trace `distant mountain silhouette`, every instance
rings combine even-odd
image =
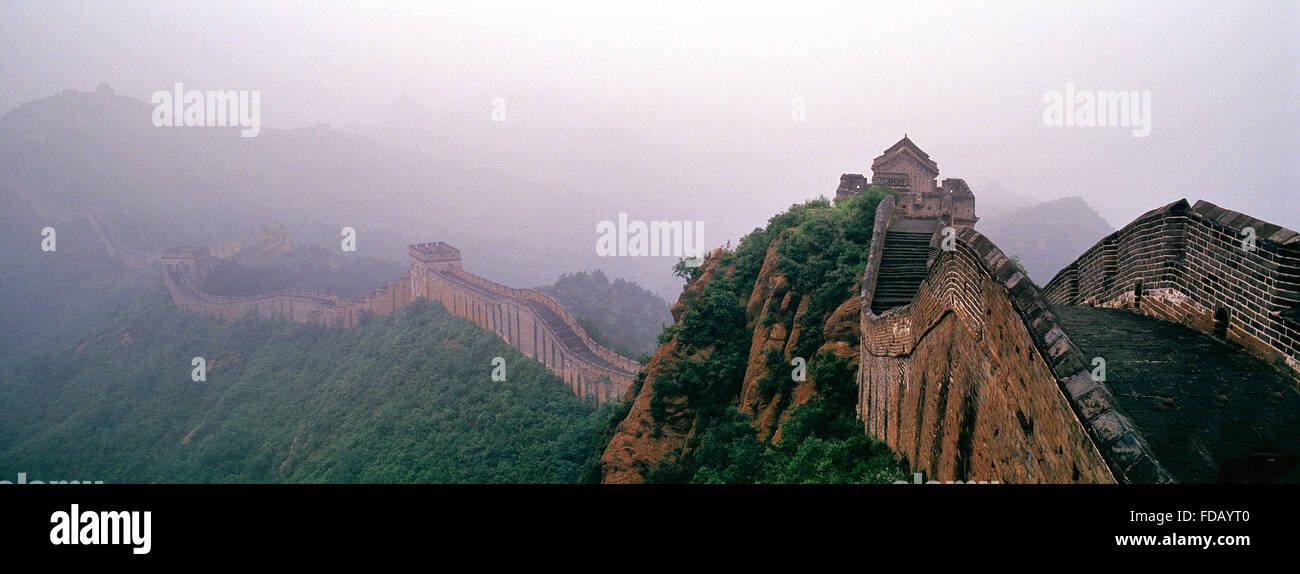
[[[320,221],[353,227],[358,231],[357,253],[405,263],[408,242],[449,240],[465,251],[467,268],[505,284],[524,285],[547,283],[563,271],[601,266],[614,277],[632,277],[659,294],[674,294],[681,283],[671,276],[672,261],[660,258],[599,258],[595,252],[595,221],[611,218],[621,210],[606,197],[592,197],[539,183],[526,168],[474,155],[437,153],[469,144],[452,129],[429,121],[410,97],[396,105],[389,122],[410,124],[412,137],[424,137],[434,143],[425,149],[396,146],[367,135],[320,127],[285,130],[265,127],[272,122],[264,113],[260,136],[241,139],[238,127],[155,127],[152,122],[153,104],[117,94],[105,87],[91,92],[71,90],[17,107],[0,118],[0,189],[65,220],[84,212],[95,212],[133,248],[156,249],[249,235],[260,223],[273,219],[284,223],[296,237],[320,238]],[[505,145],[510,134],[498,130],[490,145]],[[32,221],[37,230],[49,223]]]
[[[983,216],[975,228],[991,239],[1008,255],[1017,257],[1035,283],[1043,285],[1061,269],[1106,235],[1114,231],[1113,227],[1079,196],[1050,201],[997,215]]]

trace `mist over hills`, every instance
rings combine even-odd
[[[239,138],[238,127],[160,128],[151,124],[152,105],[101,87],[89,93],[71,90],[17,107],[0,118],[0,184],[29,203],[36,201],[49,219],[67,219],[89,211],[100,215],[132,248],[156,249],[249,235],[262,221],[277,220],[289,227],[294,239],[335,247],[342,225],[358,230],[357,252],[405,264],[408,243],[441,239],[456,245],[464,251],[466,268],[509,285],[547,284],[561,273],[600,267],[615,277],[630,277],[663,297],[675,296],[681,282],[671,275],[672,258],[599,258],[594,251],[595,223],[629,209],[610,200],[533,181],[527,169],[509,169],[506,164],[473,165],[466,162],[490,145],[457,140],[468,133],[413,119],[407,125],[429,127],[433,132],[414,132],[437,144],[423,148],[399,144],[403,140],[319,127],[283,130],[264,127],[256,138]],[[405,111],[392,114],[393,123],[412,116]],[[471,149],[475,153],[452,153],[456,149]]]
[[[1045,285],[1060,270],[1115,229],[1079,196],[1050,201],[981,218],[975,228],[996,243],[1007,255],[1017,257],[1035,283]]]

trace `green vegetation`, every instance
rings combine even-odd
[[[610,282],[603,272],[598,269],[592,272],[581,272],[562,275],[553,286],[542,287],[537,289],[551,296],[573,315],[585,331],[602,346],[629,358],[653,352],[658,345],[657,336],[666,325],[672,322],[668,304],[661,298],[633,283],[620,278]]]
[[[107,261],[100,240],[80,223],[60,225],[58,253],[40,253],[27,241],[40,230],[15,226],[12,247],[0,251],[9,281],[0,284],[6,315],[0,318],[0,406],[0,476],[138,482],[566,482],[598,480],[600,452],[631,403],[593,409],[576,398],[556,377],[494,336],[424,300],[346,330],[250,318],[230,323],[193,318],[173,308],[157,268],[127,269]],[[654,482],[879,482],[900,476],[888,450],[864,437],[854,409],[853,365],[830,355],[815,356],[826,315],[856,290],[875,205],[883,194],[870,194],[834,205],[822,199],[793,207],[722,254],[722,268],[690,304],[680,324],[664,328],[654,341],[678,343],[674,370],[657,379],[651,408],[662,414],[667,397],[686,397],[697,431],[685,457],[647,477]],[[735,408],[751,339],[744,308],[771,242],[778,239],[778,263],[796,298],[810,297],[806,314],[793,318],[769,305],[762,323],[801,326],[801,345],[816,385],[814,398],[790,412],[778,442],[762,442]],[[644,291],[596,272],[563,276],[551,292],[614,350],[647,349],[643,333],[624,328],[658,312],[667,323],[666,305]],[[233,293],[309,286],[337,293],[354,280],[357,295],[400,274],[327,253],[301,248],[268,265],[229,270],[215,290]],[[764,357],[768,373],[759,383],[765,396],[789,395],[788,366],[779,355]],[[190,381],[191,358],[207,359],[207,382]],[[492,357],[507,359],[508,381],[491,381]],[[701,269],[680,266],[680,274],[697,281]],[[631,310],[633,316],[601,311],[611,308]]]
[[[865,437],[856,414],[855,364],[828,353],[812,356],[824,342],[821,327],[830,312],[855,293],[864,267],[876,206],[889,192],[873,190],[835,205],[824,199],[807,202],[772,218],[767,227],[748,234],[734,250],[722,253],[716,271],[682,316],[682,322],[664,334],[668,339],[675,335],[678,345],[675,366],[656,377],[650,411],[660,421],[667,412],[669,398],[684,397],[694,418],[695,432],[681,458],[668,460],[646,478],[652,482],[735,483],[789,483],[893,482],[905,474],[886,447]],[[798,319],[801,333],[795,356],[812,357],[808,363],[816,389],[812,399],[792,411],[782,427],[781,440],[771,443],[759,442],[749,420],[736,410],[737,394],[742,385],[753,332],[746,325],[744,302],[748,300],[769,246],[777,241],[778,269],[788,278],[793,297],[810,297],[807,309]],[[788,367],[779,351],[764,357],[768,373],[759,381],[760,393],[769,399],[777,392],[788,394]],[[697,270],[680,266],[677,273],[694,281],[702,275]],[[769,308],[763,322],[780,321]]]
[[[782,426],[781,440],[770,444],[759,442],[748,419],[729,406],[723,413],[701,420],[703,430],[683,457],[676,462],[662,465],[647,477],[648,482],[727,483],[889,483],[906,478],[906,464],[895,461],[892,453],[884,444],[867,437],[855,412],[856,384],[853,377],[854,366],[829,354],[820,354],[811,361],[817,394],[807,403],[796,407]]]
[[[350,330],[253,319],[227,323],[196,319],[175,311],[160,284],[115,320],[99,327],[75,347],[18,357],[0,365],[0,401],[7,413],[0,421],[0,473],[113,482],[426,482],[480,483],[574,482],[597,443],[596,429],[613,407],[598,411],[576,399],[560,380],[492,335],[424,300]],[[202,355],[208,363],[207,382],[190,381],[191,358]],[[508,381],[491,381],[492,357],[506,357]]]
[[[0,210],[0,287],[0,363],[10,356],[74,345],[94,326],[114,319],[145,291],[161,283],[161,271],[157,269],[127,269],[109,260],[101,240],[82,219],[57,224],[57,251],[41,252],[38,241],[41,236],[40,218],[31,213],[16,209],[12,212]]]
[[[616,405],[595,409],[576,398],[558,378],[493,335],[425,300],[348,330],[253,319],[229,323],[195,318],[177,310],[169,299],[158,265],[134,270],[109,261],[100,240],[82,220],[59,224],[57,252],[39,251],[40,228],[9,212],[0,218],[14,221],[0,250],[0,312],[0,476],[12,481],[20,471],[35,479],[119,482],[575,482],[598,445],[600,426]],[[250,288],[263,289],[255,280],[303,279],[318,271],[322,289],[335,293],[350,280],[364,281],[370,262],[342,263],[336,276],[323,273],[338,258],[298,249],[282,258],[300,271],[278,274],[271,268],[249,269]],[[207,382],[191,382],[191,359],[198,355],[208,362]],[[492,357],[507,360],[507,382],[491,381]],[[376,269],[384,284],[400,276],[400,270]]]

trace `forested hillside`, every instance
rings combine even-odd
[[[350,330],[250,319],[229,323],[194,319],[173,309],[160,283],[112,320],[89,330],[76,346],[10,358],[1,365],[0,474],[121,482],[572,482],[596,447],[593,428],[605,415],[578,401],[557,378],[492,335],[424,300]],[[207,361],[206,382],[191,381],[193,356]],[[492,381],[493,357],[506,358],[507,380]]]
[[[107,482],[576,482],[584,462],[598,451],[594,429],[606,416],[578,399],[553,375],[494,336],[424,300],[353,329],[334,329],[278,321],[244,320],[232,323],[198,319],[178,311],[168,297],[158,264],[134,269],[108,259],[101,240],[81,218],[57,223],[57,251],[41,251],[41,222],[19,198],[6,194],[0,239],[0,386],[0,480],[14,480],[19,472],[37,480],[101,480]],[[367,281],[396,279],[402,270],[365,256],[347,260],[306,247],[281,256],[283,267],[254,264],[231,278],[228,288],[313,287],[329,291],[368,289]],[[206,359],[207,381],[191,381],[193,357]],[[492,381],[493,357],[506,359],[506,381]]]
[[[834,483],[889,482],[903,478],[905,465],[897,464],[888,448],[866,436],[856,412],[860,299],[858,295],[877,204],[889,192],[874,190],[833,205],[824,198],[794,206],[743,238],[735,250],[716,249],[699,268],[678,267],[677,272],[689,281],[672,313],[677,322],[661,334],[662,345],[646,364],[629,398],[610,419],[605,431],[609,441],[598,468],[591,469],[586,478],[608,482],[773,483]]]
[[[590,272],[585,271],[561,276],[553,285],[537,288],[552,297],[574,315],[587,333],[600,344],[624,356],[633,357],[653,352],[657,346],[657,338],[663,328],[672,323],[668,305],[663,299],[632,282],[619,278],[611,282],[600,269]]]

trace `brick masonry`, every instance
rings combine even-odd
[[[1104,239],[1064,270],[1041,292],[993,243],[971,228],[958,229],[953,250],[937,249],[942,228],[954,224],[948,212],[938,215],[929,271],[912,303],[875,314],[869,307],[887,228],[907,221],[890,198],[880,204],[863,282],[863,297],[859,410],[867,433],[885,441],[917,469],[938,480],[997,480],[1001,482],[1211,482],[1244,472],[1287,473],[1300,435],[1295,417],[1300,399],[1294,382],[1297,285],[1297,233],[1201,201],[1190,207],[1185,200],[1152,211]],[[1105,355],[1111,371],[1108,379],[1093,380],[1093,356]],[[1241,250],[1242,229],[1253,229],[1257,250]],[[1268,466],[1254,466],[1262,451],[1270,452]]]
[[[1190,207],[1185,199],[1148,212],[1102,240],[1055,276],[1042,291],[1051,304],[1120,308],[1178,323],[1239,345],[1261,359],[1278,364],[1300,380],[1300,233],[1201,201]],[[1254,233],[1254,250],[1243,249],[1243,240]]]
[[[858,407],[866,432],[888,444],[916,470],[942,481],[996,481],[1005,483],[1124,482],[1170,482],[1174,479],[1152,456],[1147,444],[1104,387],[1093,387],[1082,354],[1063,331],[1036,288],[993,243],[970,227],[976,220],[972,191],[960,179],[945,179],[942,187],[934,186],[938,166],[905,137],[873,162],[874,182],[900,190],[878,204],[863,278]],[[931,233],[927,274],[910,303],[875,314],[871,309],[889,230]],[[857,195],[862,179],[846,173],[838,197]],[[951,251],[943,248],[946,227],[956,231]],[[895,172],[908,175],[896,185],[886,176]]]
[[[1156,461],[1137,429],[1119,409],[1107,389],[1093,387],[1081,351],[1069,340],[1035,287],[993,243],[969,227],[958,231],[954,250],[939,252],[913,303],[876,315],[863,306],[859,409],[867,433],[882,440],[907,459],[912,467],[936,480],[997,481],[1005,483],[1130,482],[1172,482],[1172,476]]]
[[[264,318],[347,327],[357,326],[363,312],[386,315],[420,297],[440,302],[449,312],[494,332],[525,355],[543,363],[569,386],[577,396],[593,398],[598,404],[624,395],[641,365],[604,348],[590,338],[571,315],[547,295],[531,289],[511,289],[462,270],[459,250],[442,242],[412,245],[410,274],[361,298],[350,299],[308,290],[287,290],[244,297],[225,297],[207,293],[198,288],[198,279],[218,261],[207,247],[169,249],[161,255],[168,289],[177,308],[206,317],[234,320],[250,314]],[[250,249],[262,252],[276,248],[262,241],[228,252],[230,257],[239,257]]]
[[[1300,397],[1289,374],[1252,356],[1239,347],[1172,322],[1124,310],[1078,306],[1053,306],[1052,310],[1071,337],[1087,356],[1105,360],[1105,385],[1151,447],[1154,454],[1179,482],[1300,482],[1300,468],[1295,465],[1300,450]]]

